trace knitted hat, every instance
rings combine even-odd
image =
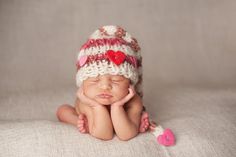
[[[139,46],[137,40],[134,38],[122,28],[118,26],[103,26],[97,30],[91,35],[87,41],[81,48],[78,54],[77,62],[77,66],[76,83],[79,88],[81,84],[84,80],[90,77],[96,77],[99,75],[109,74],[114,75],[121,75],[131,80],[131,83],[136,86],[136,91],[140,94],[142,93],[141,89],[142,75],[142,66],[141,64],[142,60]]]

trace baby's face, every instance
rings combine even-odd
[[[130,84],[130,80],[120,75],[111,75],[108,74],[104,75],[100,75],[97,77],[93,77],[86,79],[83,83],[84,94],[91,99],[95,100],[96,101],[101,104],[105,105],[109,105],[125,97],[128,93],[129,86]]]

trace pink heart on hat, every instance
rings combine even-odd
[[[174,145],[175,141],[175,138],[173,132],[169,129],[165,129],[162,135],[160,135],[157,137],[157,141],[161,144],[165,146],[169,146]]]
[[[86,62],[88,58],[88,56],[83,56],[79,59],[79,64],[81,68]]]

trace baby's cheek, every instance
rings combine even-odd
[[[122,88],[120,91],[120,97],[125,97],[128,93],[128,91],[129,93],[128,88]]]
[[[84,90],[85,97],[86,95],[87,97],[92,99],[94,96],[94,90]]]

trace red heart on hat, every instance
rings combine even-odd
[[[165,129],[162,135],[160,135],[157,137],[157,141],[161,144],[165,146],[169,146],[174,145],[175,141],[175,138],[173,132],[169,129]]]
[[[106,53],[106,54],[110,61],[111,61],[117,65],[119,65],[124,62],[124,61],[126,57],[126,56],[123,52],[119,51],[116,51],[116,52],[112,50],[108,50]]]

